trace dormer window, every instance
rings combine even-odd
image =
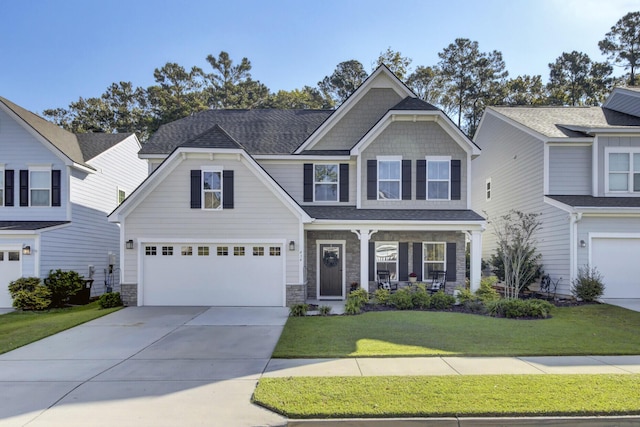
[[[607,184],[607,191],[610,193],[631,193],[640,192],[640,150],[636,149],[622,149],[616,148],[615,151],[607,149],[606,166],[607,172],[606,176]]]
[[[339,168],[337,164],[314,164],[314,201],[338,201]]]

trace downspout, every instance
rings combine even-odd
[[[578,232],[578,222],[580,222],[582,218],[582,212],[578,212],[570,214],[570,234],[569,238],[570,260],[570,272],[569,283],[571,284],[577,276],[578,266],[577,268],[578,246],[577,238]]]

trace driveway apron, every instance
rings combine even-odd
[[[289,314],[286,308],[209,307],[130,307],[4,354],[0,356],[0,426],[48,426],[271,426],[286,425],[286,419],[249,403],[258,379],[264,371]]]

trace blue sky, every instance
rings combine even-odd
[[[411,66],[436,65],[440,51],[458,37],[479,41],[480,51],[502,51],[510,75],[539,74],[547,81],[549,64],[563,52],[575,50],[587,53],[593,60],[604,61],[596,44],[622,16],[631,11],[640,11],[639,0],[386,0],[225,0],[152,0],[0,0],[0,95],[38,114],[46,108],[64,107],[81,97],[99,97],[112,82],[130,81],[136,86],[146,87],[153,84],[153,70],[171,61],[186,67],[198,66],[210,72],[205,56],[225,50],[237,61],[246,56],[252,63],[252,77],[264,83],[273,91],[313,86],[343,61],[357,58],[369,72],[378,55],[389,47],[413,59]]]

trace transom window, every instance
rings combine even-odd
[[[428,278],[432,277],[432,271],[445,271],[446,261],[446,242],[425,242],[423,245],[423,251],[424,273],[423,277]]]
[[[30,202],[30,206],[50,206],[51,196],[51,170],[33,169],[29,171]]]
[[[401,200],[401,158],[396,158],[380,157],[377,159],[378,171],[378,200]]]
[[[339,170],[337,164],[314,164],[314,201],[338,201],[338,178]]]
[[[202,172],[203,209],[222,209],[222,170],[206,170]]]
[[[390,280],[398,280],[398,242],[375,242],[376,273],[380,270],[388,270],[390,274]]]
[[[607,157],[608,165],[608,192],[640,192],[640,152],[634,152],[630,150],[627,152],[609,152]]]
[[[447,157],[430,157],[426,158],[427,174],[426,180],[427,184],[427,199],[432,200],[448,200],[450,197],[450,159]]]

